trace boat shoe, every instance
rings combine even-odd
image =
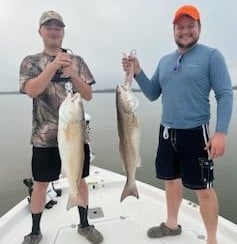
[[[103,237],[101,233],[97,230],[95,229],[94,225],[90,225],[86,227],[83,228],[78,225],[78,233],[85,237],[90,243],[94,244],[98,244],[102,242],[103,241]]]
[[[148,237],[153,238],[159,238],[167,236],[173,236],[180,235],[182,231],[182,229],[180,225],[177,225],[179,226],[175,229],[172,229],[166,226],[165,223],[161,223],[160,226],[150,227],[152,228],[148,229],[147,233]]]
[[[31,234],[29,234],[24,237],[24,242],[23,240],[22,244],[37,244],[41,241],[42,237],[42,234],[40,233],[36,235],[34,235],[30,233]]]

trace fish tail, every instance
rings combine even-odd
[[[137,189],[136,184],[135,182],[131,184],[130,185],[128,181],[127,181],[123,190],[120,201],[121,203],[126,197],[130,196],[133,196],[137,198],[137,199],[139,198],[139,194]]]
[[[77,206],[81,206],[86,207],[86,205],[82,200],[80,197],[81,196],[76,196],[69,194],[69,195],[66,208],[68,210],[72,208],[73,207]]]

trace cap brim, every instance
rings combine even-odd
[[[182,13],[182,14],[175,16],[174,21],[173,19],[173,23],[177,22],[177,20],[183,16],[185,16],[185,15],[190,17],[195,20],[199,20],[199,18],[197,18],[197,17],[187,13]]]
[[[59,20],[57,19],[51,19],[47,20],[44,22],[40,24],[40,26],[44,25],[48,25],[52,24],[52,22],[61,27],[65,27],[65,24]]]

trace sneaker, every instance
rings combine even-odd
[[[147,233],[148,237],[153,238],[159,238],[167,236],[173,236],[180,235],[182,231],[182,229],[180,225],[177,225],[179,226],[175,229],[172,229],[166,226],[165,223],[161,223],[160,226],[150,227],[152,228],[148,229]]]
[[[83,228],[78,225],[78,233],[85,237],[90,243],[94,244],[98,244],[102,242],[103,241],[103,237],[101,233],[97,230],[95,229],[94,225],[90,225],[86,227]]]
[[[30,233],[31,234],[29,234],[24,237],[24,242],[23,240],[22,244],[36,244],[40,242],[42,238],[42,234],[40,233],[36,235],[34,235]]]

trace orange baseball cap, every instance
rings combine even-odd
[[[181,7],[176,11],[173,21],[174,24],[181,16],[185,15],[188,15],[189,16],[195,20],[200,20],[200,14],[197,8],[191,5],[185,5]]]

